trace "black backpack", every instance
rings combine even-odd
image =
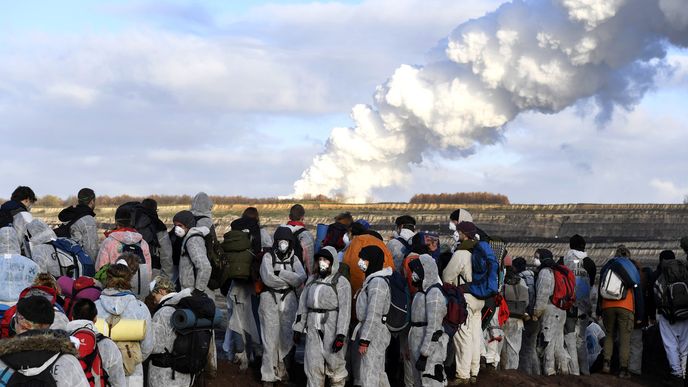
[[[293,251],[294,253],[301,262],[303,264],[304,260],[303,253],[303,248],[299,239],[300,234],[308,230],[304,227],[300,229],[292,233],[292,239]]]
[[[145,256],[141,247],[140,243],[131,244],[127,244],[120,242],[122,245],[122,249],[121,254],[129,253],[134,255],[138,257],[139,266],[146,266],[146,261]],[[141,292],[142,286],[147,286],[147,284],[141,284],[141,268],[137,272],[138,290],[139,294]]]
[[[151,263],[153,268],[157,269],[161,269],[160,256],[160,244],[157,235],[157,230],[153,221],[148,214],[144,212],[143,208],[138,205],[133,212],[133,226],[148,244],[151,257]]]
[[[670,315],[666,316],[671,323],[688,319],[688,269],[685,264],[677,259],[672,260],[667,260],[662,262],[662,273],[657,281],[661,291],[661,297],[660,301],[663,309]]]
[[[217,237],[215,225],[211,225],[209,234],[203,237],[205,244],[207,257],[211,266],[211,275],[208,284],[208,288],[211,290],[215,290],[221,288],[229,278],[229,257],[225,253]],[[196,216],[196,221],[205,218],[209,218],[206,216]]]
[[[1,360],[8,366],[0,371],[0,386],[15,387],[57,387],[56,382],[51,372],[55,364],[61,355],[59,352],[43,351],[24,351],[2,356]],[[26,376],[17,370],[28,367],[39,367],[47,363],[51,363],[40,373],[33,376]]]
[[[174,306],[175,310],[171,320],[176,336],[171,353],[166,348],[165,353],[151,355],[151,359],[154,366],[164,368],[172,368],[174,378],[174,372],[193,375],[197,375],[203,371],[207,363],[207,359],[210,346],[215,344],[212,341],[213,323],[215,315],[215,302],[204,293],[200,293],[183,298]],[[165,306],[164,302],[157,307],[156,312]]]

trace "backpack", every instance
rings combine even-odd
[[[145,255],[141,247],[141,243],[127,244],[120,242],[122,246],[121,254],[129,253],[134,255],[138,257],[139,269],[136,274],[137,278],[137,295],[146,294],[145,289],[143,293],[141,290],[148,286],[148,282],[150,281],[150,272],[149,274],[148,280],[144,279],[142,284],[141,274],[143,270],[144,271],[148,272],[146,258],[145,260]]]
[[[535,282],[535,278],[534,274],[530,271],[520,272],[519,275],[524,281],[528,289],[528,302],[527,313],[531,315],[533,314],[533,310],[535,303],[536,295]]]
[[[555,265],[551,267],[554,277],[554,291],[551,300],[552,304],[563,310],[570,310],[574,305],[576,300],[575,287],[576,280],[573,272],[564,265]]]
[[[43,351],[26,351],[5,355],[0,358],[7,367],[0,371],[0,386],[7,387],[56,387],[57,384],[52,374],[53,367],[61,355],[61,352],[53,352],[47,350]],[[41,366],[46,366],[41,372],[35,375],[25,375],[20,371],[23,369],[29,371]]]
[[[62,238],[47,242],[53,247],[54,251],[51,255],[53,259],[58,263],[61,276],[67,276],[75,279],[81,276],[87,276],[91,277],[95,275],[95,264],[93,258],[86,253],[80,245],[68,239]]]
[[[211,225],[209,235],[202,236],[205,242],[206,252],[211,268],[211,275],[208,284],[208,288],[211,290],[216,290],[223,286],[229,277],[229,261],[217,237],[215,225]],[[206,216],[195,216],[196,221],[205,218],[210,218]]]
[[[613,269],[608,269],[603,276],[600,281],[599,290],[599,294],[603,299],[610,300],[620,300],[626,297],[626,287],[624,283],[617,273]]]
[[[153,268],[157,269],[161,269],[160,256],[160,243],[157,236],[157,230],[151,218],[146,214],[141,206],[137,205],[133,213],[133,226],[136,230],[148,244],[151,257],[151,263]]]
[[[408,256],[409,253],[411,253],[411,244],[405,239],[401,237],[397,237],[396,240],[402,244],[402,254],[404,257]]]
[[[226,255],[228,263],[227,279],[238,280],[247,280],[251,278],[251,266],[254,260],[254,256],[251,250],[251,244],[249,234],[239,230],[232,230],[224,234],[224,238],[221,246],[223,250],[223,254]]]
[[[91,387],[104,387],[108,385],[108,376],[103,367],[102,360],[97,345],[105,336],[97,334],[92,330],[86,327],[82,327],[72,332],[71,336],[79,340],[78,353],[78,358],[87,379]]]
[[[113,339],[122,356],[122,363],[126,377],[132,375],[135,371],[137,365],[143,363],[143,358],[140,341],[117,341]],[[112,315],[105,319],[109,334],[112,334],[113,328],[122,320],[121,316],[116,315]]]
[[[208,353],[212,344],[212,336],[215,313],[215,302],[204,294],[183,297],[174,307],[175,311],[171,320],[176,335],[171,352],[166,348],[164,353],[151,355],[152,364],[157,367],[164,368],[172,368],[174,377],[174,372],[196,375],[203,371],[207,363]],[[164,302],[156,308],[156,313],[165,306]],[[177,316],[186,316],[183,319]]]
[[[472,282],[468,284],[468,292],[477,298],[483,300],[491,297],[498,293],[499,287],[499,264],[491,247],[488,242],[480,241],[473,248],[471,253],[472,275]]]
[[[449,336],[450,340],[458,330],[460,326],[466,322],[468,316],[467,303],[465,299],[464,293],[461,288],[448,283],[441,284],[437,283],[429,288],[437,287],[441,291],[445,298],[446,302],[447,312],[443,319],[443,328],[445,332]]]
[[[389,330],[393,333],[399,332],[405,329],[410,324],[410,295],[407,283],[403,276],[398,272],[393,270],[391,275],[382,277],[388,284],[390,291],[390,297],[391,301],[389,310],[384,319]]]
[[[292,233],[292,243],[294,255],[296,255],[303,265],[304,261],[303,252],[303,247],[299,238],[299,237],[302,233],[307,231],[308,230],[304,227]]]
[[[527,285],[523,285],[520,280],[522,278],[518,277],[519,281],[514,284],[510,284],[509,282],[505,281],[503,292],[505,301],[510,312],[511,317],[516,318],[523,318],[528,315],[529,293]]]
[[[70,221],[61,224],[53,230],[57,237],[62,238],[71,238],[71,227],[79,220],[84,217],[90,215],[86,213],[82,213]]]
[[[658,280],[660,291],[662,308],[668,313],[667,317],[671,323],[688,319],[688,270],[683,262],[676,259],[662,262],[662,273]]]
[[[72,293],[64,296],[64,302],[63,307],[67,316],[71,321],[72,317],[72,309],[77,300],[84,298],[87,298],[95,302],[98,298],[102,290],[96,283],[94,279],[90,277],[86,277],[82,276],[75,280],[72,286]],[[89,289],[94,289],[89,298],[88,291]]]

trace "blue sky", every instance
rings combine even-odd
[[[495,0],[372,0],[350,1],[82,1],[23,1],[6,3],[0,16],[0,133],[4,139],[0,146],[5,157],[0,163],[7,196],[16,185],[30,185],[41,195],[50,193],[66,197],[85,185],[105,194],[193,193],[201,190],[220,195],[274,196],[290,194],[294,182],[322,150],[332,128],[352,125],[350,110],[356,103],[371,103],[376,86],[386,81],[400,64],[424,64],[434,47],[460,23],[494,9],[502,2]],[[687,142],[688,52],[672,48],[668,60],[673,70],[659,78],[656,86],[631,112],[617,110],[609,123],[600,129],[594,120],[594,108],[582,103],[555,115],[527,113],[508,125],[503,140],[496,145],[483,147],[467,158],[451,159],[432,154],[410,171],[412,184],[377,191],[375,200],[406,200],[416,192],[490,191],[502,193],[520,203],[593,202],[681,202],[688,189],[684,168],[688,159],[682,145]]]

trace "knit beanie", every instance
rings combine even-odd
[[[35,324],[43,324],[50,325],[54,322],[55,313],[52,304],[44,297],[36,295],[23,298],[18,301],[16,305],[17,307],[17,313],[24,317],[26,320]]]
[[[192,228],[196,226],[196,221],[195,217],[192,212],[187,210],[185,210],[178,212],[173,218],[173,222],[177,222],[180,223],[189,228]]]

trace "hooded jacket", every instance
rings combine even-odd
[[[152,351],[153,354],[163,354],[167,352],[173,352],[173,348],[177,335],[172,325],[171,320],[172,315],[176,311],[175,307],[180,300],[191,295],[192,289],[187,288],[178,293],[171,293],[163,297],[160,302],[163,306],[158,309],[154,314],[152,318],[152,328],[155,339]],[[149,365],[148,382],[150,387],[186,387],[192,384],[191,375],[188,374],[176,373],[170,368],[161,368],[154,366],[152,362]]]
[[[119,316],[123,319],[142,320],[146,320],[146,331],[144,339],[140,342],[142,355],[144,359],[148,357],[152,351],[155,338],[152,327],[150,313],[146,305],[137,299],[131,291],[121,291],[116,289],[108,288],[103,291],[100,298],[95,302],[98,312],[98,319],[107,319],[111,316],[115,315]],[[130,379],[140,379],[143,383],[143,367],[140,363],[136,368],[133,374],[127,377],[127,383],[131,385]]]
[[[359,323],[356,330],[359,334],[354,336],[363,341],[371,342],[377,338],[390,334],[383,320],[383,316],[387,315],[389,311],[391,300],[391,292],[387,281],[383,277],[392,275],[392,267],[387,267],[367,276],[356,298],[356,316]]]
[[[32,252],[32,260],[38,264],[41,272],[48,272],[56,278],[62,275],[58,261],[55,257],[55,248],[49,243],[58,239],[54,232],[47,224],[40,220],[36,219],[27,225],[27,230],[30,236],[30,244]]]
[[[206,292],[212,269],[208,259],[204,237],[211,232],[207,227],[198,226],[190,229],[185,236],[182,245],[182,251],[179,263],[179,280],[182,288],[194,288]]]
[[[391,253],[383,241],[371,235],[360,235],[353,238],[343,257],[343,262],[349,266],[350,272],[350,281],[352,289],[352,293],[355,294],[361,288],[365,278],[365,274],[357,268],[360,252],[364,247],[372,245],[380,247],[384,253],[384,259],[383,268],[394,268],[394,261]]]
[[[293,235],[299,232],[297,236],[298,241],[300,242],[303,255],[301,258],[308,275],[318,272],[314,261],[314,239],[312,234],[305,227],[302,223],[292,221],[280,227],[286,227],[290,229]],[[298,231],[303,229],[305,231]]]
[[[12,225],[16,232],[17,241],[24,255],[30,258],[30,251],[25,239],[27,237],[26,232],[26,227],[33,219],[33,217],[26,207],[22,203],[10,200],[4,203],[0,207],[0,211],[6,211],[12,215]]]
[[[65,223],[74,222],[70,228],[70,238],[80,245],[90,257],[96,257],[98,253],[98,240],[96,215],[93,210],[89,206],[82,204],[65,208],[59,213],[58,218],[61,222]]]
[[[20,255],[20,249],[16,231],[13,227],[4,227],[0,229],[0,284],[0,302],[12,303],[16,302],[21,291],[30,286],[40,269],[38,265],[30,259]]]
[[[148,285],[152,278],[152,260],[147,242],[143,240],[142,235],[132,229],[118,229],[109,233],[107,237],[103,242],[96,260],[95,261],[96,270],[107,264],[114,264],[121,255],[124,245],[138,244],[141,248],[145,259],[145,264],[140,264],[138,273],[134,274],[132,280],[133,292],[141,299],[145,298],[150,292]]]
[[[126,382],[124,369],[122,365],[122,355],[114,341],[106,337],[97,342],[97,347],[100,355],[103,369],[107,372],[108,377],[108,381],[111,387],[127,387]],[[66,325],[66,332],[73,332],[81,328],[87,328],[93,331],[97,334],[99,333],[92,321],[86,320],[73,320]]]
[[[193,197],[191,206],[191,210],[190,210],[197,219],[196,227],[206,227],[210,230],[213,226],[212,215],[211,209],[212,211],[213,204],[211,200],[207,194],[203,192],[200,192]]]
[[[38,368],[52,364],[50,372],[58,387],[90,387],[80,364],[76,357],[77,353],[76,349],[68,337],[49,330],[45,331],[35,330],[26,332],[9,339],[3,340],[0,349],[0,374],[9,367],[28,376],[33,372],[41,372]],[[17,364],[13,364],[22,353],[29,358]]]
[[[439,331],[443,331],[442,323],[447,311],[445,296],[440,288],[441,285],[436,264],[430,255],[424,254],[418,257],[423,269],[421,289],[414,296],[411,308],[411,321],[412,325],[409,337],[416,337],[420,338],[420,355],[428,358],[431,354],[432,343],[436,343],[438,340],[432,340],[435,333]],[[418,327],[414,327],[412,323],[427,323],[426,326]]]

